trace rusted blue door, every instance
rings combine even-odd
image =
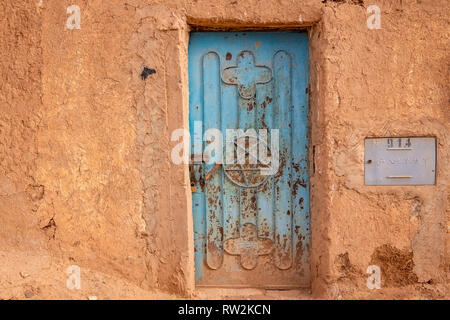
[[[308,170],[308,42],[306,33],[261,32],[200,32],[191,34],[189,45],[189,112],[191,140],[191,164],[190,169],[193,205],[196,281],[197,285],[210,286],[283,288],[308,286],[310,282],[309,187]],[[205,150],[217,141],[218,134],[213,140],[208,132],[222,133],[222,152],[213,152],[206,155]],[[271,161],[268,165],[253,157],[250,148],[257,146],[257,158],[264,149]],[[226,162],[227,156],[238,158],[236,162]],[[236,147],[235,151],[227,152],[229,146]],[[230,139],[227,129],[236,129],[228,130],[234,134]]]

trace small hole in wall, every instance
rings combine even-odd
[[[156,70],[151,68],[144,67],[143,72],[142,70],[141,76],[142,80],[146,80],[147,77],[152,74],[156,73]]]

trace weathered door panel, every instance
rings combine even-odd
[[[310,282],[309,189],[307,154],[308,142],[308,43],[306,33],[256,32],[241,33],[215,32],[191,33],[189,48],[190,123],[191,137],[191,152],[194,157],[202,152],[195,142],[201,142],[203,148],[210,142],[197,132],[213,128],[221,130],[225,138],[226,129],[279,129],[280,167],[275,174],[261,177],[245,165],[238,168],[228,165],[205,164],[198,161],[191,166],[191,181],[194,185],[193,200],[196,281],[197,285],[246,287],[295,287],[308,286]]]

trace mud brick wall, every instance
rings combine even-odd
[[[90,1],[84,0],[3,0],[0,6],[0,270],[3,287],[15,284],[18,269],[33,273],[55,266],[61,274],[71,264],[125,279],[143,288],[152,288],[188,296],[194,292],[193,250],[190,188],[187,166],[175,166],[170,160],[172,129],[188,127],[188,101],[187,48],[190,31],[194,29],[254,30],[303,28],[309,33],[310,56],[310,145],[312,292],[314,296],[334,298],[391,297],[448,297],[449,255],[449,114],[448,13],[450,8],[447,0],[319,0],[237,1],[175,0],[167,1],[133,0]],[[435,136],[437,141],[437,181],[435,186],[389,187],[364,186],[364,137]],[[382,289],[371,291],[366,288],[366,268],[372,264],[380,265],[382,272]],[[67,7],[74,4],[81,8],[81,30],[66,29]],[[367,29],[367,7],[373,4],[381,7],[381,30]],[[140,76],[145,66],[155,71],[144,78]]]

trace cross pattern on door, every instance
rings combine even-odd
[[[242,51],[237,58],[237,66],[226,68],[223,72],[223,81],[228,84],[237,85],[240,96],[245,99],[250,99],[256,96],[256,84],[261,84],[269,82],[272,78],[271,70],[267,67],[263,66],[256,66],[254,61],[255,59],[253,53],[249,51]]]
[[[257,232],[257,227],[253,224],[246,224],[241,227],[240,236],[239,238],[228,239],[225,243],[224,247],[225,251],[232,255],[240,255],[241,266],[245,269],[250,270],[256,267],[258,260],[258,255],[263,255],[270,254],[273,248],[273,242],[271,239],[258,237]]]

